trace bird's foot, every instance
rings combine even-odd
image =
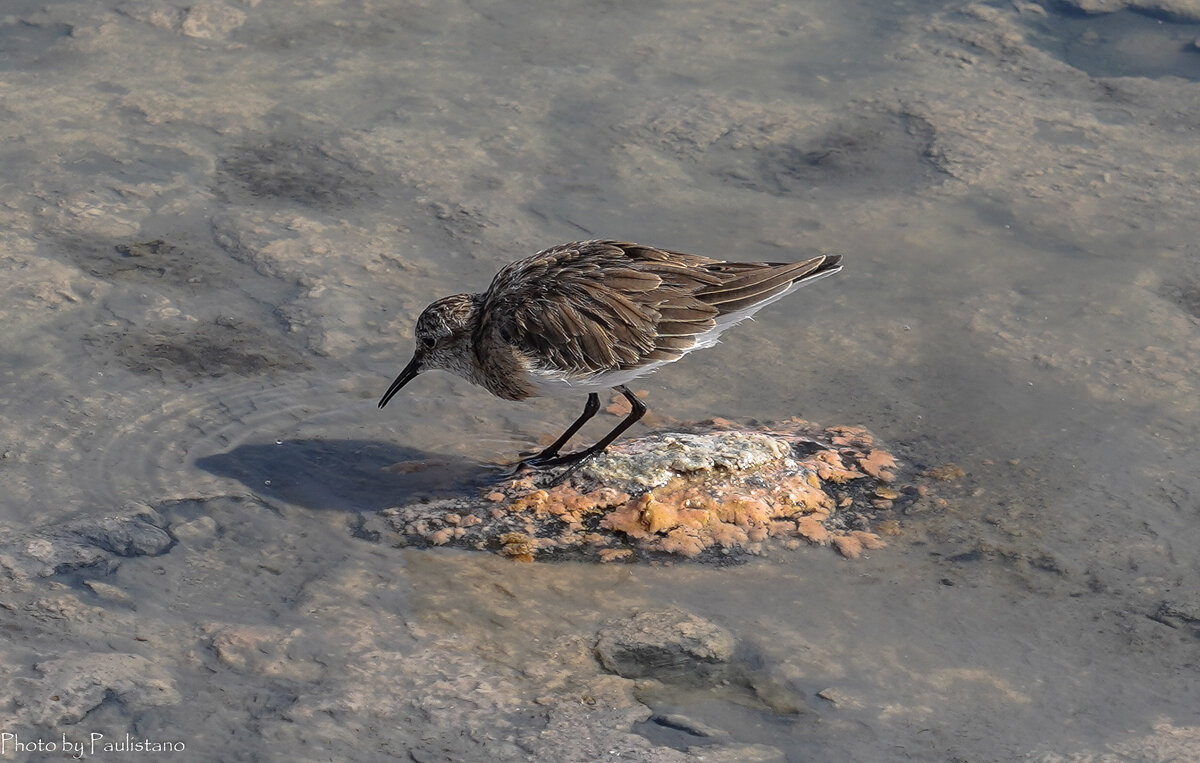
[[[564,470],[553,478],[545,487],[553,487],[563,483],[588,460],[596,453],[589,450],[578,451],[578,452],[561,455],[553,453],[548,455],[544,452],[532,457],[524,459],[514,466],[508,478],[512,478],[533,470],[539,470],[559,466],[568,466]]]
[[[557,452],[548,454],[543,452],[536,455],[521,460],[514,468],[516,470],[523,470],[536,468],[551,464],[558,456]]]
[[[548,465],[558,457],[558,453],[546,453],[544,451],[536,455],[523,459],[513,466],[508,476],[511,478]]]
[[[587,450],[561,455],[555,455],[544,458],[539,456],[534,459],[527,459],[527,461],[535,461],[531,465],[539,468],[544,467],[550,467],[576,463],[585,460],[594,454]]]
[[[565,482],[579,469],[589,460],[592,454],[584,454],[582,457],[574,461],[553,478],[546,486],[550,488],[555,487]]]

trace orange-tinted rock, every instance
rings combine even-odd
[[[644,525],[642,519],[644,504],[651,500],[648,493],[641,500],[636,499],[628,502],[620,508],[608,514],[600,520],[600,527],[622,533],[633,538],[648,537],[650,534]]]
[[[819,476],[811,472],[807,474],[791,476],[781,482],[777,491],[780,498],[787,504],[795,508],[797,512],[803,511],[807,512],[833,508],[833,499],[821,489]]]
[[[894,478],[891,470],[896,467],[895,458],[890,454],[881,450],[873,450],[868,453],[857,457],[858,466],[868,474],[885,482],[891,482]]]
[[[812,468],[819,480],[843,484],[867,476],[863,472],[847,467],[837,451],[827,450],[818,453],[803,463]]]
[[[501,548],[501,553],[517,561],[532,562],[536,548],[536,541],[528,536],[518,533],[507,533],[500,536]]]
[[[679,521],[677,507],[651,499],[646,501],[642,511],[641,520],[647,531],[651,533],[657,533],[665,531],[678,525]],[[652,495],[648,492],[647,496]]]
[[[731,422],[720,420],[703,427],[620,441],[573,473],[562,485],[549,486],[558,469],[534,471],[487,487],[474,499],[468,497],[419,502],[380,513],[407,542],[494,549],[511,558],[529,561],[540,555],[573,550],[605,561],[632,560],[648,554],[668,554],[687,557],[760,553],[769,542],[795,548],[800,541],[833,546],[850,559],[883,543],[876,533],[836,529],[848,526],[869,526],[872,501],[878,508],[904,498],[902,492],[884,484],[894,479],[897,463],[866,430],[854,427],[821,428],[800,419],[755,429],[736,429]]]
[[[796,524],[797,532],[802,536],[815,543],[822,544],[827,543],[831,536],[829,532],[821,522],[813,517],[801,517]]]
[[[708,534],[715,544],[723,548],[736,548],[746,545],[749,539],[746,530],[736,525],[723,522],[715,522],[708,527]]]
[[[848,558],[857,558],[865,549],[877,549],[887,544],[875,534],[863,531],[852,531],[844,535],[833,536],[831,541],[835,548],[844,556]]]
[[[833,445],[840,446],[870,447],[875,440],[868,430],[860,427],[842,426],[834,426],[826,430],[830,437],[830,441]]]
[[[598,551],[598,559],[602,562],[609,562],[627,559],[633,555],[632,549],[617,549],[605,548]]]
[[[833,545],[844,557],[853,558],[860,556],[863,550],[863,546],[860,540],[854,537],[847,535],[833,536],[831,540]]]
[[[876,534],[870,532],[858,530],[854,530],[848,534],[857,539],[865,549],[877,549],[886,546],[886,542]]]
[[[706,544],[694,532],[684,528],[676,528],[668,532],[665,538],[661,538],[657,543],[658,548],[666,552],[691,557],[698,555],[706,548]]]

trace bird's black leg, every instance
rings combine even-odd
[[[603,451],[624,432],[641,418],[648,410],[647,406],[625,386],[621,385],[615,388],[631,403],[631,411],[624,420],[615,427],[611,432],[598,442],[586,450],[576,455],[580,458],[587,458]]]
[[[611,443],[636,422],[648,411],[647,406],[626,387],[622,385],[615,388],[631,403],[631,412],[616,427],[597,443],[582,451],[557,457],[541,462],[539,466],[551,466],[569,464],[568,468],[554,478],[549,486],[557,485],[564,481],[579,468],[590,458],[606,449]]]
[[[580,428],[598,412],[600,405],[598,393],[590,393],[582,413],[555,442],[536,455],[521,461],[517,468],[538,466],[556,457],[561,449]]]

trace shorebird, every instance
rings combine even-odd
[[[421,372],[436,369],[449,371],[506,400],[588,393],[583,412],[560,437],[539,453],[518,463],[517,469],[573,464],[555,483],[608,446],[648,410],[625,385],[694,350],[714,345],[723,331],[802,286],[841,271],[840,255],[823,255],[795,263],[751,263],[729,262],[626,242],[593,240],[558,245],[501,268],[485,293],[447,296],[430,304],[420,315],[415,326],[416,352],[379,401],[380,409]],[[630,402],[631,411],[613,430],[589,448],[563,455],[559,453],[575,433],[600,409],[598,390],[612,388]]]

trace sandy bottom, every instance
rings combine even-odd
[[[64,751],[196,760],[920,760],[1159,761],[1200,759],[1196,646],[1200,631],[1200,476],[1194,447],[1200,432],[1200,8],[1193,2],[1076,5],[936,3],[579,3],[534,10],[524,4],[205,0],[7,0],[0,21],[0,581],[0,758],[60,761]],[[911,479],[934,493],[914,501],[864,493],[870,526],[833,527],[886,540],[847,558],[798,531],[792,548],[764,543],[757,554],[730,554],[749,515],[711,506],[723,540],[706,554],[544,555],[403,540],[398,509],[487,493],[499,470],[574,419],[583,400],[506,403],[447,375],[422,375],[381,413],[374,403],[409,356],[414,317],[436,296],[484,288],[500,265],[558,242],[608,236],[737,260],[788,260],[827,250],[845,254],[845,271],[774,305],[709,348],[640,381],[652,413],[627,441],[719,416],[751,429],[796,417],[871,431]],[[695,516],[625,501],[625,534],[686,535]],[[598,438],[610,417],[578,435]]]

